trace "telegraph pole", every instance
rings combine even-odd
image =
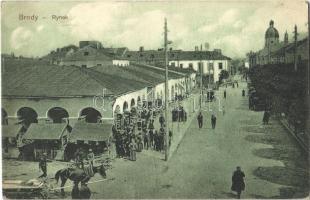
[[[167,20],[165,17],[164,34],[164,43],[165,61],[165,130],[165,140],[166,144],[165,153],[165,161],[168,161],[169,145],[169,134],[168,117],[168,35]]]
[[[202,45],[201,43],[200,50],[200,63],[199,61],[200,67],[200,82],[201,88],[200,103],[200,110],[201,110],[203,98],[203,71],[202,56]]]
[[[297,31],[297,27],[295,24],[294,30],[293,34],[294,32],[294,70],[297,71],[297,59],[296,55],[297,53],[297,35],[298,35]]]
[[[310,57],[310,23],[309,25],[310,21],[310,1],[305,2],[307,3],[308,7],[308,63],[307,78],[308,83],[307,86],[307,94],[310,95],[309,88],[310,84],[309,82],[310,66],[310,59],[309,61]]]

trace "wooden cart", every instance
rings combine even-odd
[[[48,197],[48,189],[46,184],[42,181],[36,180],[37,179],[32,179],[28,181],[14,180],[4,180],[3,183],[3,197],[6,199],[47,199]]]

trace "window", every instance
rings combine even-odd
[[[183,68],[183,64],[180,64],[180,68]]]
[[[89,52],[84,52],[84,56],[88,56],[89,54]]]
[[[87,65],[82,65],[82,68],[87,68]]]
[[[127,55],[128,58],[132,57],[130,56],[132,55]]]
[[[209,63],[208,70],[214,70],[214,67],[213,63]]]
[[[175,67],[175,62],[171,62],[171,66],[174,67]]]
[[[223,63],[218,63],[218,66],[219,70],[223,69]]]
[[[97,66],[101,66],[103,65],[99,63],[98,65],[97,63]]]

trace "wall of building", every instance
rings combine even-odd
[[[113,64],[112,61],[100,60],[87,60],[85,61],[62,61],[61,60],[60,65],[69,66],[73,66],[71,65],[76,66],[82,67],[84,66],[88,68],[97,66],[106,65],[111,65]]]
[[[129,66],[130,63],[129,60],[113,60],[112,63],[113,65],[120,66]]]
[[[194,70],[198,72],[199,70],[199,63],[202,62],[203,64],[203,73],[206,74],[214,74],[214,81],[219,81],[219,75],[222,70],[226,70],[229,71],[229,61],[227,60],[201,60],[203,61],[197,60],[183,60],[181,61],[174,60],[170,61],[169,60],[169,65],[172,66],[174,62],[174,65],[181,68],[181,65],[183,65],[182,68],[189,68],[190,65],[192,65]],[[222,63],[222,69],[219,69],[219,64]],[[210,70],[209,69],[210,66],[212,66],[213,63],[213,71],[211,67]]]
[[[139,101],[148,100],[146,99],[147,95],[147,88],[143,88],[143,89],[136,91],[128,93],[116,98],[115,102],[113,106],[113,110],[114,112],[116,111],[116,107],[119,106],[120,110],[119,109],[120,113],[123,113],[123,106],[126,101],[128,105],[128,109],[132,108],[131,107],[131,101],[134,100],[135,102],[135,106],[137,106],[138,100],[139,99],[141,100]]]
[[[69,119],[77,119],[80,115],[81,110],[85,108],[90,107],[94,108],[100,112],[103,118],[112,118],[112,105],[114,101],[112,98],[104,98],[104,102],[102,97],[96,96],[98,97],[90,97],[62,98],[41,99],[19,98],[15,98],[11,99],[7,98],[2,98],[2,108],[8,113],[9,123],[13,121],[13,123],[17,121],[17,112],[20,108],[25,107],[29,107],[35,110],[38,115],[39,121],[44,121],[48,118],[47,113],[51,108],[58,107],[64,108],[69,114]]]

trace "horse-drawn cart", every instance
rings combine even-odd
[[[48,197],[48,189],[46,184],[44,181],[40,181],[35,179],[32,179],[28,181],[14,180],[4,180],[3,183],[3,196],[4,198],[13,199],[47,199]]]

